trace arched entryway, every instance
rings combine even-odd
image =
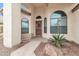
[[[37,16],[36,19],[36,36],[42,36],[42,19],[41,21],[42,17],[41,16]]]

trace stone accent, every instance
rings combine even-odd
[[[25,33],[24,35],[23,33],[21,37],[22,41],[22,42],[26,42],[28,39],[30,42],[31,36],[31,34],[29,34]]]

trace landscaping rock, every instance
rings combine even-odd
[[[57,54],[57,56],[63,56],[63,51],[61,50],[62,49],[54,46],[54,48]]]
[[[52,45],[48,44],[46,44],[44,50],[45,50],[45,54],[51,56],[57,56],[56,50],[55,49]]]
[[[43,56],[45,54],[45,50],[44,49],[45,43],[41,42],[37,48],[35,49],[34,53],[38,56]]]
[[[57,56],[56,50],[55,49],[51,44],[47,43],[41,42],[39,46],[34,50],[36,51],[34,51],[37,56]]]

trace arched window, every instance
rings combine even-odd
[[[55,12],[51,14],[50,19],[50,33],[59,34],[57,33],[63,34],[67,34],[67,15],[62,11],[55,11]]]
[[[44,33],[47,33],[47,18],[45,16],[44,21]]]
[[[27,18],[23,18],[21,22],[21,32],[24,33],[29,33],[29,22]]]

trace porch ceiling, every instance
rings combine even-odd
[[[30,4],[33,5],[35,7],[46,7],[47,5],[47,3],[34,3]]]
[[[30,6],[37,7],[47,7],[51,5],[52,6],[66,6],[64,7],[68,6],[66,7],[73,5],[75,3],[22,3],[26,6]]]

